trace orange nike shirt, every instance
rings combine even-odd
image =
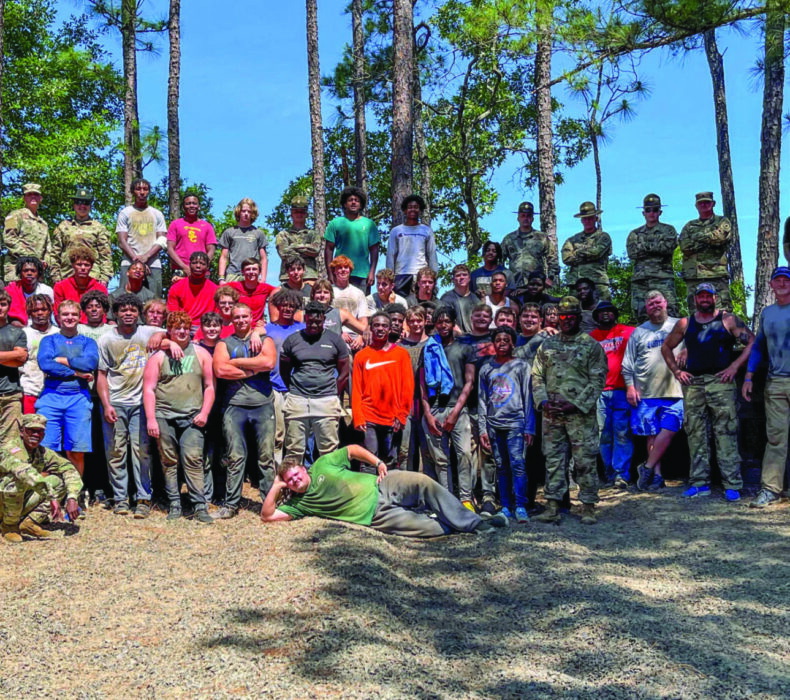
[[[355,427],[363,427],[368,422],[380,425],[391,425],[396,417],[404,426],[412,408],[414,389],[414,374],[409,353],[403,348],[393,344],[389,350],[376,350],[371,347],[365,347],[355,355],[352,376],[352,405],[353,419]]]

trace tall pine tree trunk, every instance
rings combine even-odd
[[[169,189],[169,207],[171,220],[177,219],[180,207],[180,189],[181,185],[180,166],[179,102],[181,50],[180,45],[180,8],[181,0],[170,0],[170,9],[168,27],[170,50],[167,109],[168,157]]]
[[[732,227],[732,241],[728,251],[728,257],[730,272],[730,281],[745,291],[742,258],[738,225],[731,155],[730,151],[728,119],[724,74],[723,57],[718,49],[714,29],[704,33],[704,46],[712,81],[716,126],[720,184],[723,214],[730,220]]]
[[[367,149],[365,109],[366,105],[365,86],[365,74],[364,37],[362,18],[362,0],[353,0],[351,9],[353,41],[352,49],[353,63],[353,92],[354,96],[356,185],[367,192]]]
[[[427,206],[421,216],[422,223],[430,226],[431,220],[431,172],[423,119],[421,83],[416,59],[415,61],[414,82],[414,129],[415,145],[420,172],[420,194]]]
[[[413,77],[414,71],[413,8],[411,0],[393,0],[393,109],[391,146],[392,150],[392,225],[402,223],[401,201],[412,192],[413,184]]]
[[[121,11],[122,54],[125,89],[124,100],[124,163],[123,168],[124,176],[125,202],[129,204],[134,200],[130,191],[131,184],[134,179],[142,176],[142,169],[139,120],[137,98],[136,30],[137,18],[137,0],[122,0]]]
[[[770,288],[770,275],[778,261],[780,220],[779,200],[780,192],[779,185],[782,126],[784,67],[784,35],[786,20],[779,0],[768,0],[765,25],[765,36],[764,87],[762,121],[759,187],[759,207],[756,282],[754,317],[755,325],[762,309],[773,301],[773,294]]]
[[[4,64],[4,20],[5,0],[0,0],[0,138],[3,130],[3,103],[2,99]],[[3,180],[4,144],[0,139],[0,202],[4,193]],[[0,211],[0,219],[3,218],[2,211]]]
[[[313,208],[316,231],[323,235],[327,224],[327,216],[325,192],[324,150],[321,105],[320,68],[319,61],[318,38],[317,0],[306,0],[306,23],[309,99],[311,131],[311,144],[313,187]],[[319,255],[319,272],[325,273],[323,259],[323,251]]]

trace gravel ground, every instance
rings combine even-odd
[[[169,525],[160,511],[140,522],[93,507],[78,532],[53,541],[0,546],[0,601],[2,605],[0,697],[149,698],[313,697],[330,698],[787,698],[790,694],[790,505],[759,512],[714,498],[681,502],[679,485],[660,496],[604,492],[597,527],[581,527],[576,515],[566,516],[560,526],[533,523],[479,536],[459,536],[420,541],[384,536],[369,529],[314,519],[263,527],[252,509],[234,519],[207,526],[184,520]]]

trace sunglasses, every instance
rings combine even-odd
[[[652,207],[646,207],[644,208],[644,212],[649,213],[660,213],[661,209],[660,207],[656,206]]]

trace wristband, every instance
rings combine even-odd
[[[751,379],[744,379],[743,382],[745,383],[749,382],[747,383],[751,383],[754,381]]]

